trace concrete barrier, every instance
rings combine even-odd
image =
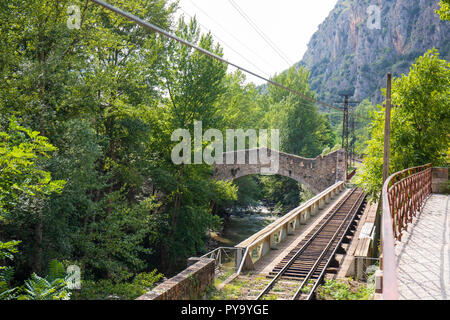
[[[246,257],[240,257],[246,259],[245,265],[240,271],[252,270],[252,261],[256,261],[268,253],[270,249],[277,249],[277,245],[286,238],[287,235],[300,228],[300,224],[305,224],[310,217],[315,215],[322,208],[335,196],[345,189],[345,183],[340,181],[317,195],[300,206],[275,221],[247,239],[235,246],[248,253]],[[241,260],[236,263],[240,265]]]

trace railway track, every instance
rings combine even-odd
[[[283,299],[299,300],[307,300],[311,299],[317,287],[325,274],[327,268],[333,260],[336,253],[357,215],[361,209],[365,199],[365,195],[361,189],[355,188],[350,191],[348,195],[339,201],[333,208],[311,232],[292,250],[283,259],[268,275],[273,278],[260,294],[255,298],[258,300],[273,296]]]

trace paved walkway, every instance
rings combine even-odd
[[[402,236],[402,241],[396,244],[396,253],[398,265],[398,279],[399,299],[416,300],[450,300],[450,219],[449,208],[450,196],[437,194],[433,194],[426,202],[423,210],[417,216]]]

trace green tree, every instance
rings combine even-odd
[[[55,147],[49,143],[47,138],[42,136],[37,132],[31,130],[19,125],[16,119],[13,117],[5,131],[0,131],[0,216],[6,220],[11,220],[10,213],[19,203],[25,197],[37,197],[50,194],[54,192],[61,192],[65,182],[61,180],[53,181],[50,172],[41,169],[37,163],[41,157],[48,158],[50,153],[56,151]]]
[[[436,11],[439,15],[442,21],[443,20],[450,21],[450,0],[441,0],[439,4],[440,5],[440,9]]]
[[[280,130],[280,149],[285,152],[295,154],[306,157],[315,157],[319,155],[325,147],[333,147],[334,141],[334,136],[328,121],[324,116],[320,114],[317,107],[310,101],[288,92],[272,85],[268,86],[268,98],[270,102],[270,109],[266,116],[266,121],[271,128],[276,128]],[[298,69],[293,67],[283,73],[274,77],[274,80],[307,96],[314,98],[314,94],[310,89],[308,81],[310,73],[302,67]]]
[[[34,1],[15,0],[2,3],[0,34],[0,77],[0,123],[5,126],[9,115],[14,114],[22,119],[23,124],[50,138],[50,142],[58,148],[51,159],[39,159],[39,165],[50,175],[68,181],[63,194],[54,194],[44,199],[33,198],[32,206],[24,206],[25,200],[7,214],[21,219],[11,219],[2,231],[3,236],[22,240],[21,255],[15,260],[24,278],[52,259],[59,258],[81,263],[87,278],[115,277],[120,281],[136,272],[145,271],[151,251],[146,240],[151,234],[155,223],[151,215],[158,205],[153,196],[141,191],[147,187],[153,157],[149,149],[151,130],[149,119],[150,109],[158,105],[161,93],[158,88],[167,53],[163,42],[154,34],[88,1]],[[110,1],[164,28],[170,29],[175,6],[167,1],[153,0],[139,1]],[[80,7],[81,18],[80,29],[69,29],[67,9],[71,4]],[[94,259],[105,257],[101,264]]]
[[[171,141],[172,132],[179,128],[188,130],[193,138],[194,121],[202,121],[203,131],[212,128],[223,128],[223,119],[219,113],[218,99],[225,90],[224,84],[226,65],[178,43],[170,42],[168,48],[169,54],[167,70],[163,74],[163,87],[168,97],[162,100],[162,105],[155,109],[150,121],[156,129],[151,141],[151,148],[156,160],[151,175],[153,184],[160,194],[164,207],[160,220],[158,233],[163,233],[164,237],[156,237],[152,244],[159,252],[162,268],[173,271],[185,264],[185,258],[203,250],[206,231],[211,228],[218,228],[220,224],[219,217],[211,214],[212,201],[220,203],[236,198],[236,190],[230,183],[211,180],[211,168],[207,165],[173,164],[171,157],[172,148],[178,143]],[[213,42],[211,34],[201,34],[195,18],[186,23],[182,17],[178,23],[176,35],[216,54],[222,55],[222,48]]]
[[[246,77],[241,71],[238,70],[231,74],[227,74],[224,80],[225,86],[225,91],[219,98],[217,104],[219,116],[223,119],[224,124],[224,128],[237,129],[254,129],[263,128],[263,123],[261,123],[268,106],[264,99],[264,95],[261,94],[256,86],[252,83],[248,84],[245,83]]]
[[[26,229],[31,227],[34,231],[35,243],[33,247],[35,251],[35,263],[40,263],[42,248],[42,217],[40,211],[34,212],[30,209],[34,208],[36,202],[42,201],[52,193],[60,193],[64,187],[65,181],[61,180],[52,180],[50,172],[43,170],[39,165],[40,159],[49,157],[50,153],[56,151],[55,147],[49,143],[47,138],[41,136],[36,132],[19,125],[14,116],[5,130],[0,131],[0,222],[1,230],[7,229],[11,225],[21,221],[21,227]],[[5,299],[15,298],[17,289],[10,287],[14,274],[13,266],[0,266],[0,298]],[[0,260],[13,260],[14,255],[18,252],[17,248],[21,241],[14,241],[0,242]],[[16,209],[20,206],[26,212],[34,217],[21,216]],[[4,239],[5,235],[0,231],[0,240]],[[31,220],[31,226],[26,224]]]
[[[450,107],[449,103],[450,89],[450,77],[449,62],[440,59],[437,51],[433,48],[423,56],[418,58],[408,74],[394,80],[392,87],[392,103],[401,107],[391,109],[391,132],[390,165],[389,172],[392,173],[409,167],[432,163],[436,166],[446,165],[448,160],[449,138],[447,131],[450,125]],[[382,179],[383,148],[384,134],[384,109],[378,105],[378,111],[374,113],[374,120],[369,131],[371,138],[368,144],[364,166],[358,182],[365,190],[373,196],[377,196],[381,189]]]
[[[273,85],[269,85],[267,94],[264,96],[269,102],[268,110],[264,116],[264,122],[268,128],[280,129],[280,149],[281,151],[311,158],[315,157],[321,154],[324,149],[333,147],[335,138],[328,120],[324,115],[320,114],[317,107],[312,102]],[[285,210],[298,206],[301,199],[302,187],[298,183],[291,179],[279,176],[264,178],[262,180],[266,194],[271,200],[285,207]],[[312,98],[315,97],[309,85],[309,80],[310,72],[302,67],[299,68],[293,67],[279,75],[275,76],[273,80]]]
[[[355,140],[353,141],[355,148],[355,154],[362,158],[367,147],[367,144],[370,139],[369,132],[369,128],[372,114],[376,110],[369,100],[370,99],[365,99],[357,106],[354,112],[356,116],[354,122],[355,120],[355,133],[354,131]]]

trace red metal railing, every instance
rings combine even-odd
[[[383,257],[382,261],[383,277],[383,298],[391,300],[398,298],[395,249],[395,240],[401,240],[402,231],[407,230],[407,226],[421,208],[425,199],[431,192],[432,164],[411,168],[395,173],[388,178],[385,182],[382,189],[383,214],[382,215],[382,243]]]
[[[354,169],[349,173],[347,175],[346,180],[351,180],[356,173],[356,169]]]

